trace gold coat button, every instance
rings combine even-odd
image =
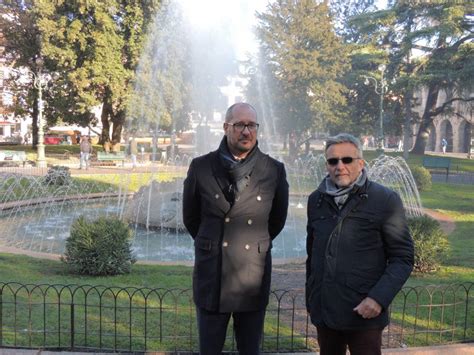
[[[219,194],[215,194],[215,199],[219,199],[220,195],[219,197]]]
[[[256,201],[261,201],[262,199],[260,195],[258,195],[256,199],[258,200]]]
[[[246,244],[245,247],[246,250],[249,250],[250,249],[250,245]]]
[[[230,218],[228,217],[226,217],[225,220],[226,223],[230,222]]]
[[[250,219],[247,221],[248,225],[251,225],[253,223],[252,219]]]
[[[228,242],[224,241],[226,242],[223,242],[222,246],[224,247],[228,247]]]

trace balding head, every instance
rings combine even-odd
[[[236,103],[228,108],[224,124],[224,129],[227,139],[227,143],[229,150],[235,158],[244,159],[247,155],[254,147],[256,145],[258,125],[257,122],[257,114],[255,109],[250,104],[244,103]]]
[[[225,122],[230,122],[234,116],[234,110],[249,110],[253,111],[255,116],[255,121],[257,118],[257,113],[255,109],[252,105],[243,102],[239,102],[232,105],[227,109],[225,117]]]

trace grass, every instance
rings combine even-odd
[[[462,279],[467,275],[471,280],[474,280],[474,185],[453,185],[442,183],[434,183],[431,191],[420,192],[424,207],[434,209],[451,217],[456,224],[456,228],[449,237],[451,253],[448,259],[444,261],[444,267],[458,268],[458,276],[452,275],[455,279],[452,281],[455,282],[457,278]]]
[[[3,266],[2,299],[2,346],[23,347],[69,347],[72,341],[71,334],[74,333],[74,342],[76,347],[86,347],[138,351],[145,349],[171,351],[197,348],[197,332],[191,295],[192,268],[184,266],[144,265],[134,265],[130,274],[110,277],[93,277],[68,274],[64,264],[58,261],[37,259],[19,255],[0,254],[0,266]],[[278,345],[279,349],[305,349],[305,339],[297,334],[293,340],[288,325],[280,323],[279,330],[281,337]],[[265,327],[265,350],[276,350],[276,342],[275,338],[277,319],[270,311]],[[232,331],[229,329],[226,350],[232,350]]]
[[[471,306],[467,315],[465,305],[472,303],[473,289],[470,293],[471,300],[468,301],[463,287],[437,288],[442,285],[462,284],[467,285],[474,281],[474,185],[457,185],[441,183],[433,183],[432,190],[420,193],[424,207],[436,210],[451,217],[456,224],[456,229],[449,235],[450,251],[448,258],[444,260],[438,271],[428,274],[412,274],[405,286],[413,288],[405,294],[399,294],[393,303],[392,319],[395,324],[401,324],[404,305],[408,305],[405,311],[405,316],[403,320],[405,328],[416,330],[406,335],[405,342],[411,346],[419,346],[442,343],[464,339],[464,325],[467,324],[466,339],[474,339],[474,313]],[[432,303],[430,307],[420,306]]]
[[[3,181],[3,183],[0,187],[0,202],[7,202],[21,200],[26,200],[50,196],[76,195],[77,194],[104,192],[116,190],[115,186],[106,180],[92,183],[86,179],[78,179],[72,178],[71,184],[67,185],[61,185],[49,184],[37,178],[24,177],[20,179],[13,177]]]
[[[26,177],[20,178],[14,177],[4,180],[0,187],[0,201],[3,203],[18,200],[25,200],[48,196],[57,196],[104,192],[118,191],[125,186],[129,192],[136,192],[143,186],[149,184],[151,179],[161,182],[172,181],[176,178],[180,177],[184,177],[185,171],[161,171],[156,173],[109,174],[95,175],[80,175],[71,178],[71,183],[67,185],[63,185],[47,184],[37,177]]]
[[[82,285],[101,285],[109,287],[119,287],[178,288],[187,288],[191,286],[192,268],[185,266],[174,265],[170,266],[162,265],[157,265],[135,264],[130,274],[104,277],[97,277],[77,275],[68,273],[64,265],[60,261],[34,258],[22,255],[17,255],[0,253],[0,263],[2,270],[2,278],[1,282],[17,282],[27,284],[58,284],[69,285],[73,284]]]
[[[186,173],[183,169],[182,171],[161,171],[154,173],[143,173],[119,174],[106,174],[98,175],[94,174],[88,175],[86,174],[75,177],[78,181],[84,181],[101,183],[101,184],[114,186],[115,188],[119,188],[121,186],[126,186],[129,191],[134,192],[139,190],[143,186],[149,184],[151,178],[160,182],[170,182],[177,178],[184,178]]]

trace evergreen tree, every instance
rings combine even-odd
[[[273,99],[279,119],[278,127],[283,131],[279,133],[292,134],[300,144],[306,132],[318,129],[327,129],[342,120],[341,112],[345,104],[344,87],[339,81],[348,68],[348,63],[346,49],[334,32],[327,4],[312,0],[297,1],[293,0],[278,0],[268,5],[267,11],[258,15],[259,22],[257,32],[261,44],[263,60],[266,64],[266,68],[260,72],[268,74],[267,81],[279,83],[271,89]]]

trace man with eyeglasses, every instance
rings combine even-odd
[[[328,139],[325,148],[327,176],[309,198],[308,203],[306,282],[306,304],[312,323],[317,327],[320,355],[345,355],[347,346],[352,355],[370,355],[381,354],[382,331],[389,321],[388,307],[411,273],[414,261],[414,248],[407,224],[403,205],[399,196],[393,191],[368,179],[359,139],[344,133]]]
[[[192,160],[184,183],[183,202],[183,222],[194,240],[195,250],[195,259],[193,277],[193,296],[196,307],[200,354],[218,355],[222,353],[229,321],[232,315],[235,337],[239,353],[247,355],[259,354],[259,347],[262,335],[266,307],[268,303],[271,277],[271,253],[272,241],[281,231],[285,223],[288,205],[288,186],[284,165],[259,150],[257,140],[258,123],[255,109],[247,103],[237,103],[228,108],[223,126],[225,134],[217,150]]]

